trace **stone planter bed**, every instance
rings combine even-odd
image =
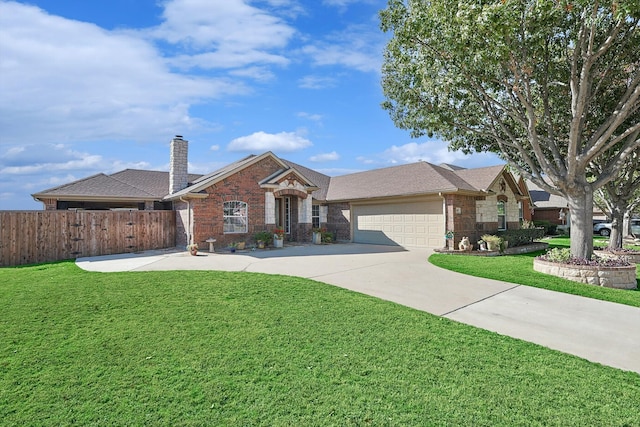
[[[615,267],[597,266],[573,265],[557,263],[534,259],[533,266],[534,270],[545,274],[549,274],[569,280],[582,283],[612,288],[623,289],[637,289],[636,272],[636,265]]]
[[[457,255],[483,256],[488,257],[504,255],[509,255],[529,253],[548,249],[548,243],[540,242],[535,242],[530,244],[514,247],[508,247],[502,254],[498,251],[480,251],[476,250],[470,251],[450,250],[445,248],[433,250],[438,253]]]

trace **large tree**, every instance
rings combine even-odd
[[[620,174],[614,179],[605,184],[594,192],[594,202],[612,221],[612,225],[611,234],[609,238],[609,249],[614,249],[621,248],[623,243],[623,238],[629,234],[630,230],[630,221],[633,211],[640,207],[640,151],[628,157]],[[599,165],[593,163],[592,168],[595,175],[600,174]]]
[[[384,106],[398,127],[411,130],[414,137],[432,133],[449,142],[450,148],[468,151],[490,151],[498,153],[524,176],[551,193],[562,195],[567,199],[571,212],[571,252],[574,257],[591,258],[593,191],[617,177],[628,157],[640,150],[640,29],[640,0],[622,0],[604,3],[592,0],[475,1],[471,0],[389,0],[387,9],[381,12],[382,30],[393,33],[385,52],[383,71]],[[600,165],[600,174],[592,179],[588,168],[594,161]]]

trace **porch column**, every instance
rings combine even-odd
[[[265,225],[276,225],[275,206],[275,196],[273,192],[265,192]]]
[[[298,199],[299,203],[298,216],[298,222],[302,224],[303,223],[312,223],[312,197],[310,196],[305,199]]]

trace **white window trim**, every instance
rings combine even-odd
[[[243,234],[248,232],[248,203],[237,200],[223,202],[223,234]],[[236,218],[240,220],[239,223],[241,224],[230,224],[228,225],[233,225],[234,231],[227,231],[226,228],[228,224],[226,223],[227,218]],[[236,205],[234,209],[234,215],[227,215],[225,212],[227,208],[227,203],[235,203]],[[241,213],[238,206],[242,206],[244,211],[244,215],[237,214],[237,212]],[[240,230],[236,229],[237,225],[241,225],[244,227]]]

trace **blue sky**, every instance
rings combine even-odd
[[[169,142],[176,133],[189,140],[189,172],[206,173],[245,156],[270,150],[282,157],[333,176],[422,160],[437,164],[445,162],[467,167],[489,166],[502,163],[495,155],[448,152],[446,143],[433,138],[412,139],[408,132],[397,129],[380,105],[383,100],[380,70],[386,37],[379,29],[378,12],[386,6],[386,0],[120,0],[98,1],[76,0],[36,0],[17,2],[0,0],[0,209],[42,209],[31,197],[33,193],[101,172],[111,173],[128,168],[168,170]]]

